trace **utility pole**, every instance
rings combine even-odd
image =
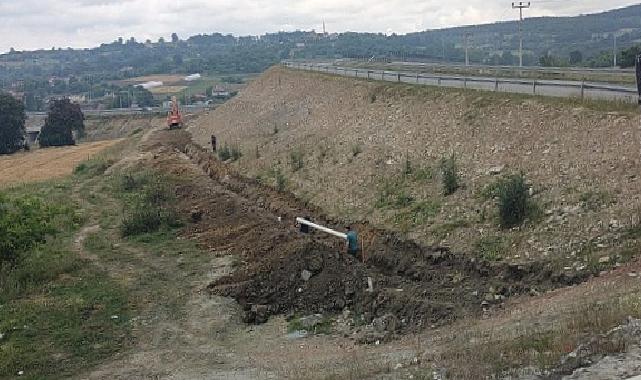
[[[615,32],[613,35],[614,44],[613,45],[613,68],[617,69],[617,36]]]
[[[523,15],[523,9],[531,8],[529,7],[531,6],[530,2],[524,3],[525,2],[520,2],[517,4],[513,2],[511,7],[514,9],[519,9],[520,18],[519,19],[519,66],[522,67],[523,65],[523,35],[522,31]]]
[[[473,34],[470,32],[465,32],[464,36],[465,52],[465,66],[469,66],[469,56],[468,52],[469,44],[469,37]]]

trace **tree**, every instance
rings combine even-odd
[[[636,56],[641,53],[641,46],[633,46],[629,48],[622,51],[621,50],[619,63],[621,67],[626,68],[630,67],[634,67],[636,63]]]
[[[159,45],[160,44],[164,44],[165,42],[165,41],[164,37],[160,37],[158,40]]]
[[[582,62],[583,60],[583,56],[581,52],[577,50],[573,50],[575,51],[570,52],[569,57],[569,63],[572,65],[576,65]]]
[[[3,93],[0,97],[0,154],[8,154],[13,153],[20,149],[24,146],[25,134],[25,122],[26,118],[23,104],[11,96]]]
[[[71,103],[69,99],[64,99],[60,100],[56,100],[51,103],[49,111],[40,135],[40,147],[71,145],[75,144],[73,132],[76,132],[78,137],[84,136],[84,116],[78,104]]]
[[[178,33],[172,33],[171,37],[172,43],[177,43],[179,42],[179,38],[177,34]]]

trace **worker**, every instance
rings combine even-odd
[[[350,226],[346,226],[346,241],[347,253],[354,256],[355,258],[357,255],[359,250],[357,233],[353,230],[352,230]]]
[[[299,232],[304,234],[308,234],[310,231],[309,225],[302,223],[298,223],[299,231]],[[309,216],[305,216],[307,217],[302,218],[306,221],[310,222],[311,220]]]
[[[211,136],[211,140],[212,150],[214,153],[217,151],[217,141],[215,135],[212,134]]]

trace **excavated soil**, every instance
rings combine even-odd
[[[557,273],[541,265],[533,264],[512,265],[486,262],[453,252],[444,247],[423,246],[398,234],[363,223],[353,224],[363,243],[365,263],[345,254],[343,242],[323,234],[300,235],[294,225],[295,216],[310,215],[313,221],[339,229],[347,222],[329,218],[320,210],[286,192],[280,192],[237,174],[229,165],[219,161],[209,152],[192,143],[186,131],[161,133],[168,142],[149,142],[156,145],[172,144],[174,150],[186,155],[214,180],[226,189],[227,193],[212,197],[185,187],[178,189],[182,197],[191,197],[193,202],[192,216],[200,220],[191,233],[211,250],[222,251],[233,244],[234,252],[240,260],[233,273],[212,283],[209,287],[211,293],[235,298],[244,310],[244,321],[252,323],[262,323],[271,315],[286,314],[336,314],[346,309],[362,317],[367,324],[378,318],[386,318],[390,333],[402,333],[420,330],[426,327],[445,324],[461,317],[479,315],[484,308],[499,307],[503,300],[513,295],[545,290],[584,281],[585,276]],[[368,290],[367,277],[372,279],[373,291]],[[311,276],[306,282],[303,272],[308,271]]]

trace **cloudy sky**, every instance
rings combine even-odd
[[[200,33],[222,32],[238,35],[257,34],[282,30],[321,30],[324,19],[329,31],[363,31],[404,33],[441,27],[516,19],[519,13],[511,8],[511,0],[0,0],[0,51],[8,51],[11,46],[19,50],[58,47],[90,47],[114,40],[118,37],[156,40],[161,36],[168,38],[173,31],[184,37]],[[531,9],[525,12],[526,17],[573,15],[588,13],[634,4],[640,1],[610,0],[533,0]]]

